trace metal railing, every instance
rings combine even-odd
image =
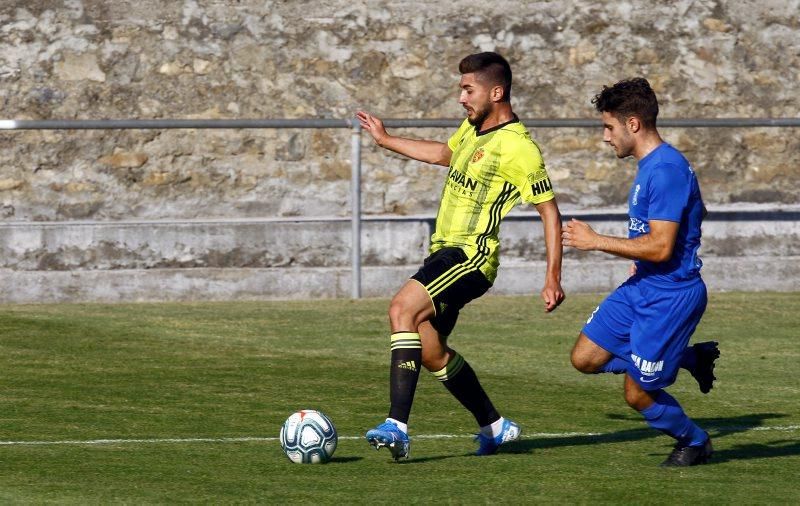
[[[108,119],[104,120],[0,120],[0,130],[62,130],[163,129],[268,129],[285,128],[308,129],[351,129],[351,211],[351,268],[352,272],[351,297],[356,299],[361,297],[361,164],[361,127],[356,119],[149,119]],[[775,127],[800,127],[800,118],[758,118],[670,119],[659,119],[659,127],[702,128]],[[464,119],[385,119],[384,125],[391,128],[455,128],[462,123]],[[529,128],[599,128],[598,119],[526,119],[520,120]],[[315,221],[343,221],[341,218],[315,218]]]

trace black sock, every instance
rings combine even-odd
[[[474,371],[462,356],[456,352],[442,370],[433,372],[434,376],[441,381],[451,394],[468,410],[472,413],[480,427],[484,427],[498,420],[500,416],[482,387]]]
[[[422,347],[419,334],[415,332],[397,332],[392,334],[391,340],[390,391],[390,401],[391,405],[388,417],[406,424],[408,421],[421,366]]]

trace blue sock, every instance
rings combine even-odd
[[[616,357],[610,360],[605,364],[601,367],[598,373],[606,373],[621,374],[626,372],[628,363],[624,360]]]
[[[675,399],[664,391],[660,389],[651,406],[641,411],[648,425],[674,438],[683,444],[690,446],[698,446],[704,444],[709,436],[689,418]]]
[[[694,371],[696,366],[697,356],[693,347],[687,347],[683,352],[680,362],[680,367],[686,369],[691,372]]]

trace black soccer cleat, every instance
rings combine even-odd
[[[713,449],[710,436],[703,445],[697,446],[687,446],[680,443],[676,444],[673,450],[667,459],[661,463],[660,467],[685,467],[706,464],[713,454]]]
[[[703,394],[707,394],[713,387],[713,383],[716,379],[714,374],[715,360],[721,355],[718,346],[718,342],[712,341],[707,342],[697,343],[692,346],[696,356],[696,364],[694,369],[691,373],[698,383],[700,390]]]

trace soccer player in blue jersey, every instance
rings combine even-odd
[[[648,424],[678,440],[675,448],[661,466],[689,466],[707,463],[713,451],[709,435],[689,418],[675,399],[663,390],[674,382],[680,368],[687,368],[698,382],[702,392],[707,393],[713,387],[715,359],[720,355],[716,342],[699,343],[689,347],[688,343],[705,310],[707,301],[706,287],[700,275],[701,261],[697,254],[700,245],[701,223],[706,212],[697,179],[689,163],[677,149],[662,140],[656,128],[658,101],[647,80],[635,77],[604,88],[592,101],[598,112],[602,113],[604,139],[614,150],[618,158],[633,156],[638,160],[638,170],[629,194],[629,230],[627,239],[598,234],[587,223],[574,219],[565,226],[562,235],[563,245],[583,250],[601,251],[633,260],[630,278],[609,295],[593,312],[580,333],[571,355],[572,365],[581,372],[625,374],[624,388],[626,403],[642,414]]]

